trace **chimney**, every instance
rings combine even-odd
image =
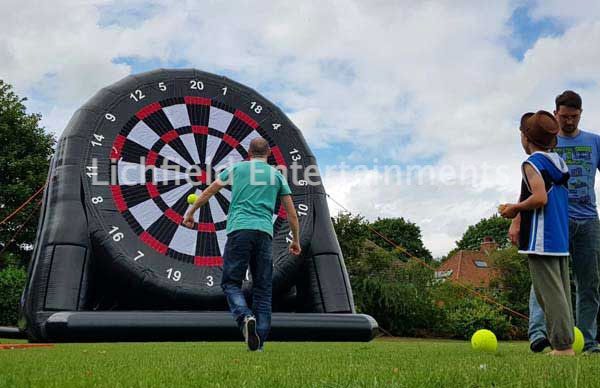
[[[497,250],[498,246],[498,245],[493,238],[494,237],[486,236],[481,244],[480,251],[486,254],[487,255],[491,252]]]

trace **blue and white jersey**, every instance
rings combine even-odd
[[[557,153],[535,152],[522,165],[523,181],[522,179],[521,201],[525,200],[532,195],[531,188],[524,171],[525,164],[530,164],[544,180],[548,200],[545,206],[537,209],[521,212],[521,226],[519,242],[519,253],[528,254],[559,256],[569,256],[569,234],[568,191],[567,185],[570,176],[567,165]]]

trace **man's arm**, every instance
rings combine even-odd
[[[291,254],[298,255],[301,253],[301,248],[299,242],[299,223],[298,218],[292,199],[291,195],[284,195],[280,197],[280,198],[286,212],[288,221],[292,235],[293,240],[290,244],[289,250]]]
[[[194,214],[197,209],[205,205],[211,197],[224,187],[226,185],[222,184],[217,178],[206,190],[204,190],[194,203],[187,211],[182,225],[192,228],[194,223]]]

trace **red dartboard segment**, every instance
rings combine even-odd
[[[220,256],[195,256],[194,259],[194,265],[199,266],[222,266],[223,264],[223,258]]]
[[[182,216],[171,208],[170,208],[165,211],[165,215],[176,224],[181,224],[183,221],[183,216]]]
[[[271,146],[272,153],[276,161],[278,166],[286,166],[286,163],[281,152],[281,151],[278,146],[273,146],[272,148]]]
[[[121,213],[127,210],[128,208],[123,196],[122,193],[120,186],[116,185],[111,185],[110,188],[112,195],[114,201],[117,208]]]
[[[158,158],[158,154],[156,152],[152,151],[150,151],[147,156],[146,162],[146,166],[155,166]]]
[[[214,223],[199,223],[197,229],[200,232],[215,232],[216,230]]]
[[[209,131],[207,126],[204,126],[192,125],[192,133],[197,134],[208,135],[208,133]]]
[[[239,110],[236,110],[234,116],[238,118],[254,129],[257,129],[259,125],[258,122],[253,119],[245,113]]]
[[[172,130],[168,132],[161,136],[161,140],[162,140],[166,143],[168,143],[178,137],[178,134],[176,130]]]
[[[156,185],[155,185],[151,182],[147,182],[146,185],[146,187],[151,198],[156,198],[160,196],[160,194]]]
[[[223,137],[223,141],[230,145],[233,148],[235,148],[241,143],[231,136],[227,134],[224,134]]]
[[[136,116],[141,120],[145,119],[147,117],[162,108],[160,104],[161,103],[156,102],[154,103],[149,105],[143,108],[136,113]]]
[[[126,141],[126,137],[123,136],[119,134],[116,138],[112,146],[110,158],[114,160],[118,160],[122,151],[123,145],[124,145]]]
[[[147,232],[145,231],[140,235],[140,239],[152,248],[156,250],[160,253],[165,254],[168,248],[167,246],[156,239],[151,235]]]
[[[187,105],[206,105],[210,106],[211,104],[211,99],[207,98],[191,96],[188,96],[184,97],[184,100]]]
[[[287,219],[287,214],[283,205],[281,205],[279,209],[278,216],[278,217],[283,219]]]

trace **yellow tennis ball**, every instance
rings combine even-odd
[[[194,204],[198,197],[196,194],[190,194],[189,196],[188,194],[187,200],[188,204],[192,205]]]
[[[493,353],[497,350],[498,344],[497,339],[495,335],[492,331],[485,329],[481,329],[474,333],[471,339],[471,343],[473,350],[478,351],[489,353]]]
[[[583,352],[584,344],[584,339],[583,334],[578,327],[574,327],[574,337],[573,350],[574,350],[576,354],[580,354]]]

